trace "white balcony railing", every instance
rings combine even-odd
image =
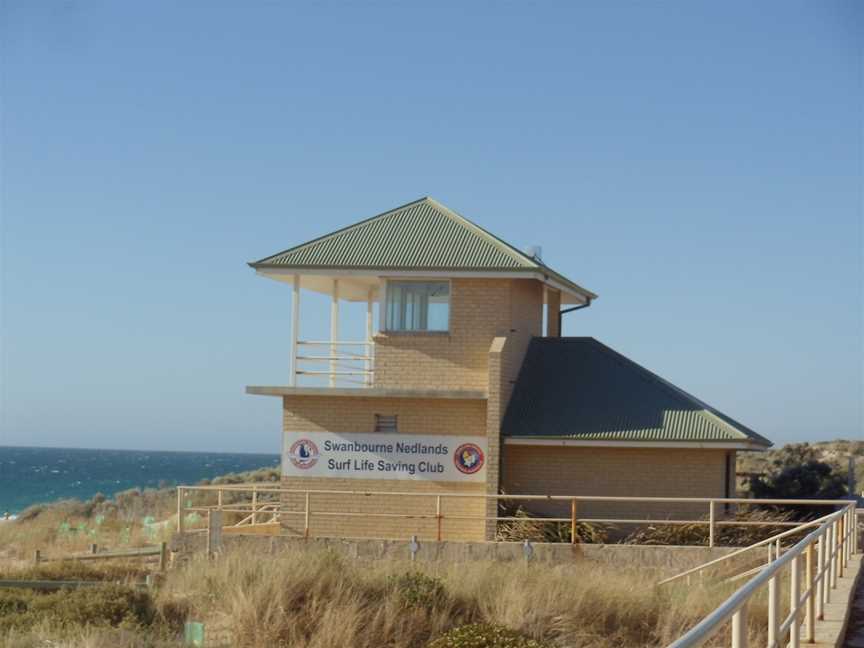
[[[325,379],[329,387],[370,387],[373,382],[374,342],[318,341],[298,341],[293,371],[297,380],[306,377],[310,378],[308,385]]]

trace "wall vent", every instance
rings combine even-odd
[[[395,433],[398,432],[397,415],[389,415],[375,414],[375,432]]]

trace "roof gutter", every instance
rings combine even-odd
[[[559,310],[558,315],[558,332],[559,336],[562,336],[563,326],[563,316],[564,314],[590,307],[592,302],[592,298],[586,296],[586,301],[584,304],[561,310]]]
[[[507,445],[542,446],[565,447],[654,448],[726,449],[747,450],[766,450],[766,447],[748,440],[710,441],[670,441],[602,440],[588,440],[568,438],[530,437],[504,437],[503,442]]]

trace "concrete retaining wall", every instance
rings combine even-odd
[[[565,563],[584,559],[626,567],[687,569],[731,552],[736,548],[714,547],[627,545],[580,544],[576,545],[537,543],[532,545],[534,560],[552,563]],[[282,536],[248,536],[228,535],[223,538],[224,550],[242,549],[251,555],[277,553],[282,550],[303,547],[335,550],[356,559],[379,560],[410,560],[411,554],[408,541],[356,539],[318,538],[306,540]],[[416,560],[450,562],[454,563],[470,561],[509,561],[525,559],[523,546],[519,543],[501,542],[419,542]],[[184,553],[205,551],[206,545],[205,534],[176,534],[169,545],[172,551]]]

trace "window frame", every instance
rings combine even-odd
[[[384,278],[384,291],[382,305],[383,320],[380,327],[381,332],[386,334],[403,335],[449,335],[451,331],[452,319],[452,307],[453,289],[452,280],[448,278],[432,277],[403,278],[399,277]],[[412,283],[419,284],[447,284],[448,295],[448,304],[446,329],[392,329],[388,327],[388,313],[392,287],[393,283],[404,284]]]

